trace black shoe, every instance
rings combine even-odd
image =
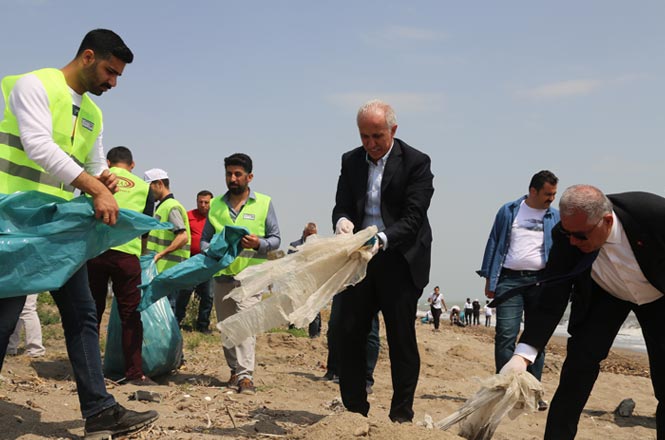
[[[134,432],[148,425],[156,420],[159,416],[157,412],[153,410],[142,412],[131,411],[116,403],[116,405],[106,409],[97,414],[87,418],[85,422],[85,439],[89,440],[106,439],[112,436]]]
[[[331,381],[332,381],[335,375],[330,371],[327,371],[323,377],[322,375],[322,380]]]
[[[204,334],[209,335],[213,333],[213,331],[206,327],[197,327],[196,331]]]

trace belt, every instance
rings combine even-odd
[[[544,270],[514,270],[506,268],[502,268],[501,272],[501,276],[518,277],[534,276],[542,272]]]

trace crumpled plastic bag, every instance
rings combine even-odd
[[[246,227],[225,226],[220,233],[214,235],[210,243],[210,247],[203,253],[194,256],[160,273],[148,281],[142,280],[140,287],[143,291],[142,300],[138,307],[138,311],[143,311],[152,304],[174,292],[185,289],[192,289],[199,284],[211,279],[215,273],[229,266],[242,251],[241,242],[242,236],[250,234]]]
[[[439,429],[446,430],[456,423],[461,421],[459,435],[469,440],[487,440],[491,439],[499,424],[506,415],[512,420],[524,413],[537,411],[537,403],[543,394],[542,385],[534,376],[527,372],[497,374],[480,381],[481,387],[474,396],[470,397],[460,409],[436,424]]]
[[[165,296],[141,312],[141,320],[143,325],[142,366],[145,375],[152,378],[171,372],[181,366],[183,341],[177,321],[167,298]],[[117,303],[114,297],[112,305],[108,328],[103,367],[105,376],[115,380],[123,379],[125,371],[124,354],[122,350],[122,334],[121,323],[117,308]],[[153,260],[155,253],[151,253],[141,256],[142,283],[147,283],[157,275],[156,264]]]
[[[337,235],[329,238],[313,237],[297,248],[299,252],[291,253],[283,258],[248,267],[233,278],[241,283],[226,296],[237,301],[266,292],[264,300],[252,307],[235,314],[217,324],[217,328],[222,332],[224,347],[233,347],[247,338],[272,328],[291,323],[298,327],[306,327],[333,296],[347,287],[358,283],[365,277],[367,265],[372,256],[368,242],[377,234],[376,226],[371,226],[353,235]]]
[[[85,196],[80,196],[68,201],[58,197],[34,191],[0,194],[0,299],[59,289],[85,262],[111,248],[122,244],[153,229],[171,229],[173,225],[167,222],[162,223],[151,217],[126,209],[120,209],[116,225],[110,226],[95,218],[92,200]]]

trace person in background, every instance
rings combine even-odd
[[[480,302],[478,299],[474,299],[472,303],[472,309],[473,317],[472,321],[473,325],[480,325],[480,311],[481,307]]]
[[[0,193],[9,194],[18,191],[37,191],[71,200],[76,188],[91,196],[96,218],[110,226],[115,225],[119,209],[113,194],[117,186],[117,177],[109,172],[104,160],[102,140],[102,113],[87,92],[98,96],[116,86],[127,64],[133,62],[133,54],[117,34],[108,29],[95,29],[86,34],[73,60],[61,69],[47,68],[20,75],[6,77],[1,81],[5,104],[4,118],[0,123]],[[156,411],[137,412],[125,409],[107,392],[102,369],[95,305],[88,284],[87,269],[84,264],[60,289],[51,292],[61,315],[68,355],[72,366],[82,415],[85,420],[85,436],[120,435],[141,429],[159,418]],[[0,298],[0,370],[4,360],[9,338],[15,328],[25,302],[25,296]]]
[[[158,204],[154,216],[158,221],[167,221],[173,224],[173,228],[169,230],[153,230],[148,235],[146,246],[147,250],[155,252],[154,260],[159,274],[160,273],[174,266],[190,257],[191,239],[189,223],[187,212],[182,204],[176,200],[170,190],[170,180],[166,171],[158,168],[148,169],[144,174],[144,179],[150,186],[150,190]],[[169,301],[175,314],[176,293],[169,295]]]
[[[203,190],[198,192],[196,200],[197,208],[187,212],[191,236],[191,256],[197,255],[201,252],[200,245],[201,237],[208,215],[210,208],[210,203],[213,196],[212,192],[207,190]],[[194,291],[199,299],[199,305],[195,330],[205,334],[211,334],[212,332],[209,327],[210,323],[210,316],[213,304],[212,280],[208,280],[194,287]],[[175,313],[177,321],[180,325],[186,314],[186,310],[191,297],[192,291],[188,289],[179,292],[176,301]]]
[[[466,302],[464,304],[464,319],[465,325],[469,326],[472,324],[473,310],[473,306],[471,301],[470,298],[466,298]]]
[[[143,327],[140,314],[137,309],[141,299],[141,292],[138,287],[141,283],[141,272],[140,259],[143,249],[141,237],[137,237],[122,245],[112,248],[87,262],[89,284],[96,306],[98,331],[106,306],[109,278],[111,281],[121,325],[121,341],[125,370],[124,381],[140,386],[157,385],[143,373],[142,361]],[[119,207],[152,216],[154,211],[154,199],[147,184],[132,172],[135,165],[132,153],[127,147],[120,146],[110,149],[107,155],[107,164],[118,179],[118,190],[114,195]]]
[[[298,251],[297,247],[305,243],[306,239],[309,237],[317,234],[317,227],[316,223],[312,222],[308,222],[305,226],[302,233],[301,238],[289,244],[289,248],[287,253],[290,254]],[[319,312],[314,319],[308,326],[308,333],[310,338],[315,338],[319,336],[321,331],[321,313]]]
[[[528,188],[528,194],[505,204],[497,212],[486,246],[481,267],[476,273],[485,279],[485,295],[489,298],[499,298],[509,290],[533,284],[546,265],[552,244],[552,231],[559,218],[559,211],[551,207],[556,195],[558,179],[553,173],[547,170],[541,170],[532,176]],[[528,320],[531,311],[540,300],[540,290],[535,287],[524,287],[519,293],[496,307],[495,342],[495,367],[497,373],[509,361],[514,351],[523,316]],[[528,370],[536,379],[541,380],[545,354],[543,349]],[[547,409],[547,402],[541,399],[538,403],[538,409],[542,411]]]
[[[451,325],[455,324],[459,325],[461,323],[460,316],[460,307],[454,304],[451,308],[450,314],[449,319],[450,317],[450,323]]]
[[[485,326],[490,328],[492,319],[493,312],[493,308],[489,307],[489,300],[486,300],[486,303],[484,307],[485,321]]]
[[[253,179],[253,163],[251,158],[243,153],[236,153],[224,159],[226,185],[228,191],[220,197],[216,197],[212,199],[208,216],[201,239],[202,250],[206,250],[214,234],[219,233],[227,226],[244,226],[250,231],[241,239],[242,251],[230,266],[216,274],[214,278],[214,301],[218,322],[223,320],[257,304],[261,301],[261,293],[238,301],[232,298],[225,298],[238,284],[234,277],[246,268],[267,261],[268,252],[279,248],[281,241],[280,231],[271,197],[254,191],[249,186]],[[223,347],[224,355],[231,374],[227,386],[236,387],[239,394],[256,394],[254,383],[256,337],[252,336],[232,348]]]
[[[45,355],[45,348],[42,341],[42,334],[41,323],[37,311],[37,306],[38,294],[26,295],[24,307],[20,314],[18,322],[15,329],[10,338],[7,350],[7,354],[14,355],[18,354],[18,346],[20,342],[20,334],[23,329],[25,330],[25,354],[30,357],[39,357]]]
[[[433,331],[439,331],[440,317],[442,313],[442,306],[445,311],[447,311],[447,308],[443,299],[443,296],[440,292],[439,286],[436,286],[433,292],[428,299],[428,303],[430,304],[430,309],[433,319],[434,327]]]

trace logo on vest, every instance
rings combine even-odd
[[[90,131],[92,131],[94,127],[94,123],[84,118],[81,119],[81,124],[82,126]]]
[[[117,175],[118,183],[117,181],[117,186],[118,190],[128,190],[134,187],[135,183],[132,181],[124,177],[118,176]]]
[[[255,215],[253,214],[245,213],[247,214],[243,214],[243,219],[248,220],[255,220]]]

